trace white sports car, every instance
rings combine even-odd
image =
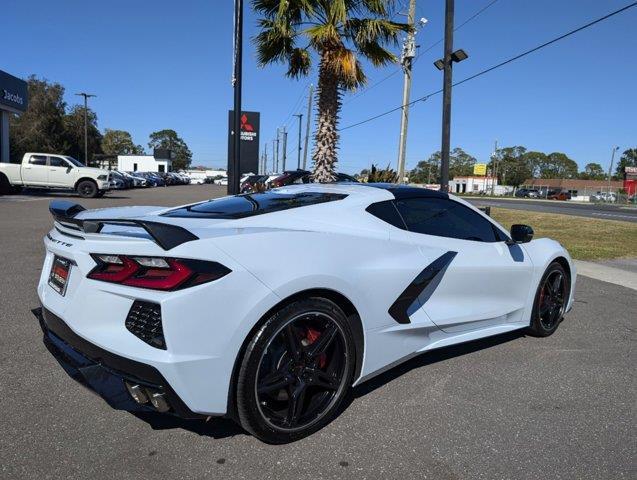
[[[314,432],[333,419],[348,389],[419,353],[521,328],[538,337],[552,334],[572,305],[576,271],[567,251],[558,243],[547,238],[532,240],[532,228],[515,224],[510,234],[486,214],[454,196],[421,188],[380,184],[307,184],[280,188],[263,193],[232,196],[174,208],[124,207],[89,211],[68,201],[53,201],[49,207],[56,221],[44,240],[47,254],[37,292],[43,306],[34,311],[40,320],[46,346],[72,377],[99,394],[114,408],[132,411],[161,411],[187,418],[226,416],[237,420],[245,429],[266,442],[281,443],[296,440]]]

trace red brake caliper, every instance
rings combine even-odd
[[[309,345],[313,343],[321,336],[321,332],[312,328],[308,327],[306,336],[307,344]],[[321,369],[325,367],[327,360],[326,353],[321,353],[318,358],[318,367]]]

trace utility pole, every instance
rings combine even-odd
[[[296,114],[293,116],[298,117],[299,121],[298,126],[298,154],[297,165],[297,169],[300,169],[301,165],[301,154],[302,148],[301,144],[302,128],[302,120],[303,114]]]
[[[283,137],[283,145],[282,166],[282,171],[286,171],[287,148],[287,135],[288,133],[285,126],[284,126],[282,131]]]
[[[611,181],[612,176],[612,171],[614,160],[615,153],[619,150],[619,146],[615,146],[612,150],[612,154],[611,159],[608,176],[608,197],[610,202]]]
[[[276,147],[276,162],[275,173],[278,173],[279,165],[279,150],[280,134],[280,130],[281,129],[277,128]]]
[[[88,167],[88,113],[87,115],[88,109],[88,98],[92,97],[96,97],[96,95],[83,92],[79,93],[76,93],[76,96],[82,96],[84,99],[84,164]]]
[[[494,149],[492,157],[492,178],[491,195],[494,196],[495,180],[496,182],[497,174],[497,160],[498,142],[499,141],[495,140]]]
[[[272,141],[272,172],[275,173],[276,173],[275,158],[276,140],[274,138]]]
[[[406,148],[409,111],[409,106],[412,76],[412,63],[415,56],[416,49],[415,40],[415,22],[416,0],[410,0],[407,23],[411,27],[404,42],[401,62],[403,67],[404,75],[403,95],[398,158],[398,183],[404,182]]]
[[[234,90],[233,123],[233,144],[232,175],[230,175],[228,186],[228,193],[232,195],[240,194],[240,179],[241,175],[240,168],[241,125],[242,101],[242,46],[243,24],[243,0],[234,0],[234,53],[233,57],[234,65],[232,83]]]
[[[309,88],[308,105],[307,112],[305,141],[304,145],[303,164],[303,169],[306,170],[307,161],[308,149],[310,130],[310,125],[312,110],[313,88],[314,88],[312,83]]]
[[[267,149],[268,145],[267,141],[264,145],[264,151],[263,168],[261,173],[264,174],[268,173],[267,172]]]

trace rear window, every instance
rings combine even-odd
[[[313,192],[305,192],[292,194],[265,192],[220,198],[198,204],[172,210],[162,215],[170,217],[193,217],[206,218],[235,219],[312,205],[340,200],[348,196],[344,194]]]

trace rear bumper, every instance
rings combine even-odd
[[[157,369],[149,365],[126,358],[104,350],[80,337],[69,328],[64,321],[45,308],[39,308],[32,310],[43,331],[43,341],[48,350],[56,359],[69,376],[101,397],[114,409],[141,412],[152,412],[157,411],[149,404],[140,404],[134,401],[125,386],[125,382],[146,387],[157,392],[163,393],[170,407],[169,413],[184,418],[203,418],[203,415],[195,413],[188,408]]]

